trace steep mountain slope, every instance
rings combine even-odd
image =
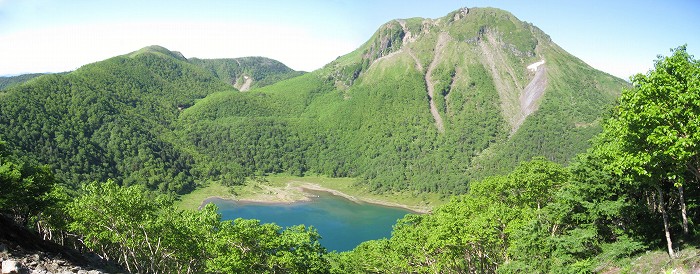
[[[368,186],[380,191],[413,190],[417,191],[464,192],[469,180],[510,170],[520,161],[539,155],[563,163],[587,147],[587,140],[601,129],[597,122],[626,82],[593,69],[557,46],[542,31],[501,9],[460,9],[438,19],[415,18],[391,21],[380,27],[370,40],[356,50],[307,75],[275,84],[247,94],[218,94],[210,96],[185,112],[180,128],[183,137],[221,163],[232,163],[244,173],[289,170],[285,165],[293,165],[295,173],[311,172],[339,176],[360,176]],[[222,132],[214,137],[206,135],[213,131]]]
[[[217,91],[234,92],[233,87],[214,76],[210,71],[191,63],[180,54],[158,46],[150,46],[126,55],[87,65],[71,73],[41,76],[21,85],[6,90],[0,102],[0,138],[11,143],[18,154],[47,161],[60,178],[74,185],[95,180],[103,181],[111,178],[123,184],[142,184],[164,191],[184,192],[192,189],[201,172],[195,167],[197,152],[186,150],[172,134],[172,124],[184,109],[193,105],[195,101]]]

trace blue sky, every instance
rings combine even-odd
[[[461,7],[496,7],[509,11],[521,20],[531,22],[547,33],[561,47],[596,68],[625,79],[632,74],[649,71],[658,54],[668,55],[670,49],[686,43],[690,53],[700,59],[700,1],[555,1],[551,0],[529,1],[516,0],[468,1],[444,0],[429,1],[421,0],[385,1],[378,0],[224,1],[213,0],[191,1],[74,0],[70,1],[42,0],[0,0],[0,75],[13,75],[32,72],[56,72],[73,70],[83,65],[133,51],[145,46],[157,44],[183,53],[186,57],[219,58],[250,56],[265,56],[281,61],[294,69],[311,71],[356,48],[368,39],[380,25],[393,19],[414,17],[437,18]]]

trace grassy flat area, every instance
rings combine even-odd
[[[438,205],[446,203],[448,199],[441,199],[439,194],[431,193],[412,193],[406,192],[378,194],[370,192],[369,188],[355,185],[355,178],[331,178],[320,176],[297,177],[282,175],[268,176],[270,183],[282,185],[292,181],[299,181],[317,184],[321,187],[339,191],[345,194],[356,197],[361,200],[370,201],[387,202],[411,206],[426,207],[432,208]]]
[[[370,192],[367,188],[355,186],[355,178],[330,178],[323,176],[310,176],[300,177],[280,174],[266,176],[262,179],[254,180],[248,180],[245,185],[233,187],[233,195],[230,189],[216,182],[209,183],[206,187],[200,188],[187,195],[183,195],[177,206],[182,209],[197,209],[205,199],[214,196],[239,200],[248,200],[272,202],[285,202],[303,200],[305,196],[299,188],[309,184],[317,185],[325,189],[337,191],[363,201],[381,204],[398,204],[421,209],[430,209],[447,202],[446,198],[441,200],[440,195],[432,193],[410,193],[406,192],[377,194]]]
[[[210,182],[207,186],[199,188],[188,194],[181,196],[179,201],[176,202],[176,206],[180,209],[198,209],[202,202],[207,198],[217,196],[215,197],[229,198],[233,199],[234,197],[230,192],[229,187],[224,186],[217,182]]]

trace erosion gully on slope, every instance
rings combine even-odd
[[[544,59],[528,66],[527,68],[530,73],[534,73],[532,80],[524,88],[520,84],[517,75],[511,66],[505,61],[506,59],[502,52],[496,49],[501,46],[499,39],[493,32],[487,31],[484,38],[478,42],[482,53],[481,61],[485,68],[490,70],[494,85],[499,95],[501,102],[501,108],[505,119],[511,126],[511,136],[516,132],[528,116],[535,112],[539,106],[539,102],[543,95],[547,82],[545,63]]]
[[[437,109],[434,99],[434,86],[432,78],[432,72],[441,59],[441,55],[445,45],[449,38],[448,34],[443,32],[439,34],[438,40],[434,49],[434,56],[427,70],[424,77],[428,94],[430,111],[434,119],[437,128],[440,133],[444,133],[444,123]],[[424,69],[420,61],[411,50],[409,47],[401,47],[414,59],[417,69],[423,73]],[[405,21],[400,20],[399,23],[406,34],[403,41],[404,45],[411,40],[412,35],[405,25]]]
[[[449,37],[445,32],[439,34],[438,40],[434,49],[434,56],[425,74],[425,80],[429,99],[430,111],[435,120],[436,127],[437,127],[439,132],[444,132],[444,128],[443,121],[437,109],[434,99],[434,86],[432,78],[432,73],[435,68],[441,59],[441,55],[443,51],[445,45]]]

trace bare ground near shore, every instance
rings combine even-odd
[[[206,203],[212,198],[224,199],[247,203],[255,203],[274,204],[285,203],[306,202],[311,201],[315,196],[307,190],[328,192],[333,195],[341,197],[357,203],[368,203],[392,207],[403,208],[416,213],[430,213],[435,203],[410,201],[410,203],[403,204],[392,199],[372,194],[361,192],[352,195],[334,188],[326,187],[327,183],[310,182],[311,180],[304,180],[304,178],[283,178],[273,178],[272,182],[257,182],[249,183],[245,186],[237,187],[233,189],[235,194],[222,193],[222,195],[210,193],[205,199],[200,199],[201,206]],[[344,189],[348,189],[352,187],[346,186],[338,188]]]

